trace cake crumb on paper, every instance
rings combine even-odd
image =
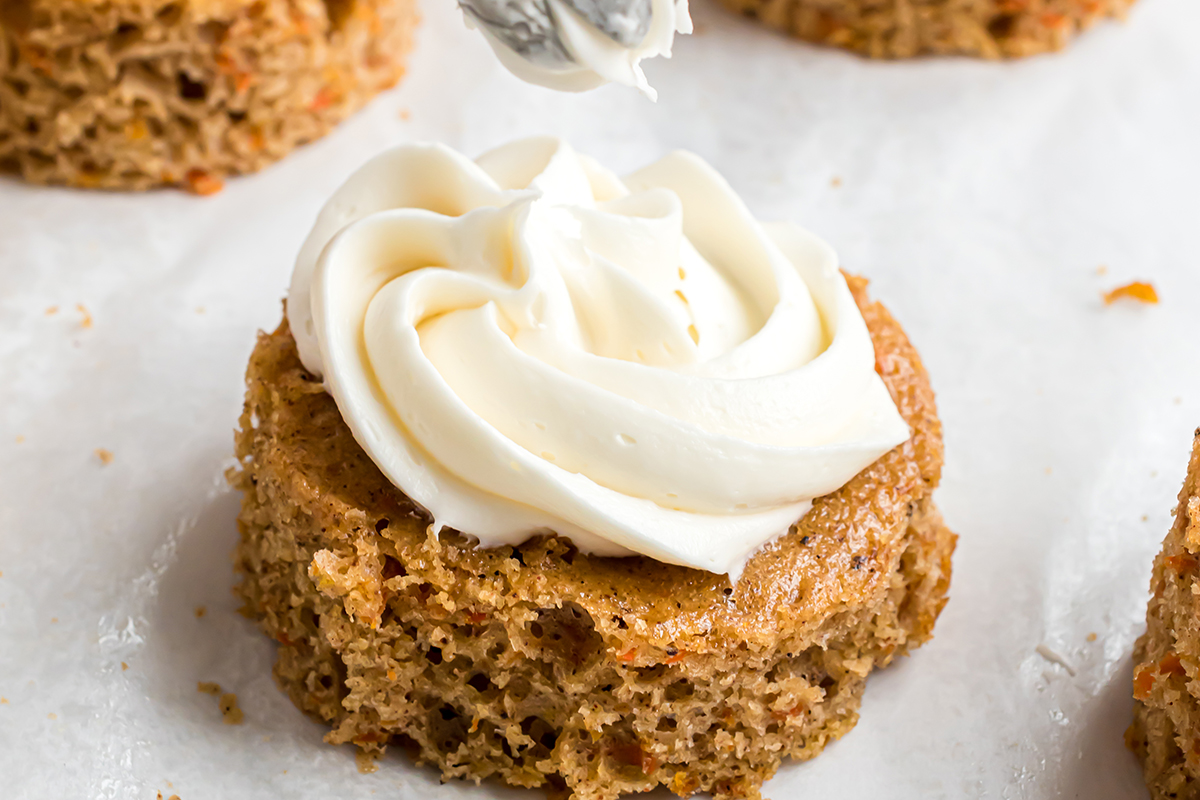
[[[1085,639],[1089,642],[1093,642],[1097,640],[1098,636],[1096,632],[1090,632]]]
[[[198,682],[197,687],[198,692],[215,696],[221,694],[221,688],[218,683],[210,682]]]
[[[1148,282],[1134,281],[1115,288],[1103,294],[1105,304],[1110,305],[1123,298],[1131,299],[1146,304],[1156,304],[1160,301],[1153,285]]]
[[[57,623],[59,621],[57,617],[52,617],[50,621],[53,624]]]
[[[398,114],[399,118],[403,121],[408,121],[411,117],[411,113],[410,109],[406,108],[401,108]]]
[[[1062,667],[1067,671],[1069,675],[1074,676],[1076,671],[1066,659],[1047,645],[1043,643],[1037,646],[1036,650],[1037,654],[1050,662],[1058,665]]]
[[[224,723],[230,725],[236,725],[241,724],[244,720],[244,714],[238,705],[238,700],[236,694],[232,693],[226,693],[221,695],[219,705],[222,715]]]
[[[831,179],[830,186],[833,188],[837,188],[841,186],[843,182],[841,177],[835,176]]]
[[[59,308],[58,306],[50,306],[45,309],[44,316],[53,316],[58,312]]]
[[[4,697],[0,697],[0,705],[8,704],[9,701]]]
[[[1095,271],[1097,276],[1103,276],[1107,275],[1108,271],[1108,267],[1105,265],[1099,265]]]
[[[129,668],[127,663],[122,661],[121,663],[121,667],[122,671],[126,671]]]
[[[95,454],[103,465],[108,465],[112,463],[114,456],[112,452],[103,448],[99,448],[95,450]]]
[[[201,605],[194,608],[194,614],[196,618],[202,618],[206,615],[207,611],[206,606]]]
[[[355,760],[358,771],[362,774],[370,774],[378,771],[378,765],[375,763],[379,755],[369,752],[360,749],[356,754]]]
[[[15,439],[16,443],[19,444],[23,443],[25,441],[25,437],[22,435],[17,435]]]
[[[56,720],[58,716],[54,713],[48,713],[47,718],[51,720]]]
[[[76,309],[82,316],[80,326],[85,329],[93,327],[93,317],[87,309],[82,303],[76,304]]]

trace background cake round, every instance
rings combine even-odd
[[[245,613],[280,643],[275,677],[301,709],[333,726],[326,740],[378,752],[389,744],[408,745],[447,777],[500,778],[514,786],[563,788],[580,800],[604,800],[662,785],[682,797],[703,789],[721,798],[753,798],[785,758],[808,759],[854,726],[867,674],[927,640],[946,600],[955,535],[945,527],[931,499],[942,465],[941,429],[926,372],[899,325],[880,304],[868,302],[863,279],[850,278],[850,287],[867,323],[877,355],[877,368],[914,435],[815,505],[787,534],[755,555],[735,587],[722,575],[661,563],[645,557],[603,558],[580,553],[566,539],[545,536],[515,547],[480,549],[454,530],[433,535],[429,518],[385,478],[357,444],[324,386],[301,366],[288,325],[261,336],[247,371],[248,392],[236,443],[240,466],[230,477],[243,494],[237,564]]]
[[[416,0],[5,0],[0,5],[0,168],[34,182],[109,189],[136,189],[179,184],[204,195],[220,189],[222,176],[257,170],[323,134],[401,77],[417,19]]]
[[[804,40],[851,49],[873,58],[904,58],[927,54],[956,54],[993,58],[1019,57],[1063,49],[1075,34],[1108,17],[1123,17],[1135,0],[881,0],[720,0],[726,7]]]
[[[1200,430],[1197,430],[1188,470],[1175,513],[1175,521],[1154,564],[1146,633],[1137,640],[1134,650],[1134,721],[1126,735],[1127,744],[1140,758],[1151,797],[1157,800],[1200,797],[1200,764],[1195,755],[1200,752],[1200,695],[1193,682],[1200,659]]]

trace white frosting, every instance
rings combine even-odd
[[[645,59],[660,56],[670,58],[675,33],[690,34],[692,29],[687,0],[651,0],[652,14],[650,27],[644,39],[634,47],[625,47],[611,39],[588,22],[583,16],[559,0],[547,0],[556,29],[572,63],[536,62],[519,54],[497,38],[483,25],[478,25],[469,14],[464,17],[469,27],[478,27],[504,66],[517,77],[527,82],[561,91],[579,92],[589,90],[610,82],[636,87],[654,101],[658,95],[649,84],[639,63]]]
[[[590,553],[641,555],[737,577],[749,556],[805,515],[813,498],[834,491],[910,434],[877,372],[872,341],[829,245],[794,225],[759,225],[720,175],[694,155],[677,152],[621,180],[557,139],[537,138],[506,145],[472,161],[441,145],[398,146],[364,165],[328,202],[298,257],[287,312],[304,366],[323,379],[358,442],[391,481],[443,525],[477,537],[483,546],[520,543],[536,532],[555,531]]]

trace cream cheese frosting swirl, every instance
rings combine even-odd
[[[602,555],[639,555],[737,577],[751,555],[806,514],[813,498],[832,492],[910,435],[875,367],[874,346],[829,245],[797,226],[759,224],[723,179],[699,157],[678,151],[622,180],[554,138],[532,138],[500,147],[473,161],[439,144],[404,145],[380,155],[354,174],[323,209],[297,260],[286,311],[303,364],[323,379],[355,437],[386,477],[431,515],[436,529],[449,527],[476,537],[484,547],[517,543],[548,530],[569,538],[582,550]]]

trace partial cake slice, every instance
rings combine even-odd
[[[958,54],[989,58],[1021,57],[1061,49],[1077,34],[1104,18],[1124,16],[1135,0],[883,0],[721,0],[726,7],[804,40],[855,50],[872,58],[904,58],[928,54]]]
[[[869,329],[880,373],[913,436],[815,505],[788,533],[755,555],[734,587],[727,577],[638,557],[608,558],[586,555],[560,537],[538,538],[518,547],[480,549],[455,530],[432,534],[429,518],[383,476],[353,438],[332,398],[301,364],[287,323],[260,338],[247,372],[248,391],[236,447],[241,463],[232,480],[244,493],[237,560],[246,612],[280,643],[275,677],[300,708],[333,726],[327,740],[378,752],[391,743],[414,747],[419,761],[436,765],[445,776],[567,789],[577,800],[607,800],[662,785],[681,796],[705,790],[721,798],[752,798],[786,758],[809,759],[855,725],[866,676],[927,640],[946,599],[955,540],[931,500],[942,466],[941,430],[928,377],[914,348],[885,308],[867,299],[865,281],[851,277],[849,283]]]
[[[0,170],[18,173],[29,181],[108,189],[139,189],[177,184],[203,194],[219,190],[223,176],[257,170],[320,136],[401,77],[418,15],[415,0],[3,0],[0,4]]]
[[[1134,722],[1127,733],[1127,742],[1143,762],[1145,778],[1153,798],[1177,800],[1200,797],[1200,665],[1200,434],[1197,430],[1185,483],[1180,493],[1174,524],[1164,541],[1162,551],[1155,560],[1147,616],[1147,631],[1135,645],[1134,696],[1136,700]]]

